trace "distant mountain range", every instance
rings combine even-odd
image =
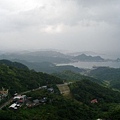
[[[70,71],[65,71],[59,74],[54,74],[50,75],[42,72],[36,72],[33,70],[29,70],[26,66],[22,64],[17,62],[13,62],[6,60],[1,60],[0,63],[0,88],[4,87],[5,89],[9,89],[9,95],[12,95],[17,92],[19,93],[27,91],[32,91],[28,93],[25,94],[29,98],[26,102],[30,103],[30,108],[25,105],[15,110],[10,110],[7,105],[3,110],[0,110],[0,118],[3,120],[16,120],[16,118],[29,120],[31,119],[52,120],[99,120],[96,118],[101,118],[107,120],[119,120],[120,118],[120,103],[120,92],[113,90],[108,86],[106,87],[105,88],[103,84],[98,84],[100,79],[101,80],[105,79],[111,80],[106,82],[111,82],[113,76],[117,79],[118,79],[119,84],[120,73],[120,69],[102,68],[98,68],[94,70],[91,70],[90,74],[91,76],[95,76],[95,78],[86,76],[81,75]],[[64,94],[60,94],[56,85],[56,84],[60,84],[63,85],[63,80],[74,81],[69,84],[70,85],[64,84],[69,88],[70,92],[70,96],[61,96]],[[46,104],[37,103],[32,107],[33,102],[31,101],[35,100],[39,101],[43,95],[47,100]],[[53,87],[54,91],[53,93],[48,92],[46,89],[40,89],[36,91],[34,89],[39,88],[44,85],[48,87]],[[44,66],[57,67],[53,64],[49,63],[45,62],[47,63],[41,64]],[[119,87],[117,82],[117,87]],[[97,80],[96,78],[100,78]],[[95,102],[91,102],[94,101],[95,99]],[[117,76],[118,78],[115,77]]]
[[[13,59],[24,60],[30,62],[44,62],[59,63],[66,63],[71,62],[70,58],[71,58],[70,56],[63,54],[59,52],[53,51],[37,51],[35,52],[26,52],[16,53],[2,54],[0,55],[0,59],[4,59],[15,60]]]
[[[76,56],[72,55],[65,54],[55,51],[36,51],[34,52],[26,52],[16,53],[2,54],[0,55],[0,59],[7,59],[12,60],[16,59],[23,60],[30,62],[44,62],[59,63],[67,63],[72,62],[77,60],[78,61],[96,61],[101,62],[99,61],[104,61],[104,59],[102,57],[98,56],[90,56],[89,54],[89,56],[85,54],[80,54]]]
[[[70,55],[61,53],[62,52],[52,51],[36,51],[32,52],[27,51],[23,52],[9,53],[2,53],[0,54],[0,58],[1,60],[4,59],[10,60],[14,62],[15,61],[19,62],[26,65],[27,66],[31,69],[33,69],[37,71],[47,72],[48,73],[59,72],[65,70],[71,70],[75,72],[79,72],[82,70],[78,68],[70,65],[60,66],[56,66],[56,64],[65,64],[75,62],[81,61],[84,62],[101,62],[112,61],[109,59],[105,59],[100,56],[94,56],[83,54],[79,54],[75,56],[75,54],[74,53]],[[118,59],[117,59],[113,61],[118,62],[120,61],[119,57]]]
[[[74,60],[81,61],[94,62],[101,62],[106,60],[104,59],[99,56],[88,56],[84,54],[80,54],[82,55],[75,56],[74,59]]]
[[[52,74],[50,73],[61,72],[66,70],[70,70],[78,73],[80,72],[83,72],[85,70],[77,67],[71,66],[73,65],[68,65],[58,66],[53,63],[47,62],[38,62],[40,63],[36,62],[30,62],[19,60],[15,60],[17,61],[24,64],[25,65],[29,67],[29,69],[35,69],[33,70],[47,73]]]

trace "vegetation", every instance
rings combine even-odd
[[[76,99],[81,102],[83,102],[87,104],[89,104],[90,103],[92,99],[97,99],[98,101],[98,102],[102,103],[106,102],[107,103],[119,103],[120,101],[120,93],[112,90],[108,88],[102,86],[96,83],[92,82],[89,80],[83,80],[81,81],[77,81],[77,82],[70,85],[70,88],[73,95],[75,99]]]
[[[4,64],[3,64],[1,65],[0,66],[0,88],[4,87],[5,89],[9,89],[9,91],[12,95],[13,94],[16,92],[14,91],[19,92],[20,92],[33,89],[43,85],[56,84],[62,83],[64,82],[60,79],[56,77],[45,73],[39,72],[35,72],[34,70],[24,69],[20,69],[10,66],[8,66]]]
[[[71,66],[73,65],[66,65],[58,66],[53,63],[49,62],[29,62],[21,60],[16,60],[28,66],[30,70],[31,69],[34,69],[35,71],[39,71],[51,74],[51,73],[60,72],[67,70],[70,70],[76,72],[81,72],[85,70],[83,69],[81,69],[77,67]]]
[[[87,105],[83,104],[80,103],[75,100],[71,99],[64,98],[64,97],[59,94],[58,90],[54,87],[55,92],[50,94],[47,90],[43,89],[44,90],[35,91],[27,94],[27,96],[28,96],[32,97],[32,101],[34,99],[39,99],[43,97],[46,97],[48,101],[44,104],[40,104],[36,106],[30,108],[25,105],[23,106],[19,109],[17,111],[11,110],[7,108],[1,111],[0,112],[0,118],[3,120],[8,119],[13,120],[17,120],[15,119],[19,118],[19,120],[84,120],[93,119],[93,116],[91,111]]]
[[[78,101],[87,105],[91,111],[94,116],[94,118],[101,118],[107,120],[111,119],[112,120],[119,120],[120,118],[119,111],[120,113],[120,92],[117,92],[99,85],[99,84],[92,82],[88,80],[83,80],[81,81],[77,81],[77,82],[70,85],[71,94],[73,95],[73,99],[74,98]],[[92,102],[90,101],[95,100],[96,98],[97,102]]]
[[[54,89],[54,93],[50,93],[45,89],[40,90],[36,91],[32,91],[31,93],[27,93],[26,95],[31,98],[32,102],[35,99],[40,99],[44,97],[48,98],[47,99],[47,102],[44,104],[39,104],[35,106],[30,108],[25,105],[20,108],[17,110],[11,110],[7,108],[4,108],[6,109],[0,111],[0,118],[4,120],[8,119],[11,120],[17,120],[15,119],[19,118],[19,120],[66,120],[95,120],[98,118],[104,119],[107,120],[119,120],[120,118],[120,106],[119,101],[120,97],[120,93],[111,90],[103,87],[97,84],[87,80],[84,80],[77,82],[70,85],[71,93],[73,95],[71,99],[69,99],[60,95],[60,93],[56,86],[52,86]],[[95,98],[99,99],[98,100],[98,103],[91,103],[90,101]],[[94,92],[93,93],[93,88],[96,91]],[[113,96],[111,99],[111,95]],[[99,95],[96,94],[98,93]]]
[[[87,75],[92,76],[93,76],[93,77],[98,79],[102,81],[105,80],[103,81],[108,81],[109,82],[108,86],[109,84],[108,88],[109,87],[115,88],[120,90],[120,68],[115,68],[103,67],[99,67],[93,70]]]
[[[57,73],[53,73],[53,75],[58,77],[64,80],[65,81],[73,81],[71,82],[79,81],[85,79],[87,79],[98,83],[102,83],[103,82],[99,80],[92,77],[86,76],[79,73],[78,73],[68,70],[60,72]]]
[[[25,105],[23,105],[20,109],[16,110],[11,110],[7,107],[2,110],[0,110],[0,118],[3,120],[15,120],[19,118],[19,120],[95,120],[99,118],[107,120],[119,120],[120,118],[120,92],[116,91],[113,91],[112,89],[105,87],[101,86],[99,81],[100,80],[105,80],[104,78],[106,73],[105,72],[109,71],[109,73],[113,72],[112,76],[116,74],[114,70],[117,70],[116,75],[119,74],[119,69],[111,69],[102,68],[100,72],[99,77],[98,76],[99,71],[91,71],[90,75],[94,76],[99,79],[99,80],[93,78],[94,77],[89,77],[76,73],[70,71],[66,71],[59,73],[58,73],[51,75],[44,73],[31,70],[25,67],[17,67],[16,68],[17,64],[18,63],[10,65],[3,63],[0,66],[0,88],[4,87],[5,89],[9,89],[10,94],[14,94],[15,91],[20,93],[21,92],[29,90],[33,90],[30,92],[25,94],[29,97],[31,97],[31,102],[35,99],[41,99],[45,96],[47,98],[47,102],[43,104],[39,104],[35,106],[30,108]],[[56,85],[56,84],[63,83],[63,80],[75,81],[69,84],[69,88],[71,97],[64,97],[60,92]],[[44,85],[46,85],[50,88],[54,88],[54,92],[50,93],[47,89],[39,89],[38,91],[34,91],[34,89]],[[112,79],[108,81],[110,81],[110,85],[113,82]],[[91,101],[96,100],[96,103]],[[18,64],[20,65],[22,66],[22,64]],[[119,85],[118,83],[118,87],[119,89]],[[104,72],[102,71],[105,70]]]
[[[16,62],[12,62],[8,60],[7,60],[3,59],[5,60],[0,60],[0,65],[5,64],[5,65],[17,68],[23,69],[27,69],[28,71],[28,67],[24,65],[21,63]]]

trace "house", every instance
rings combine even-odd
[[[42,97],[44,98],[40,99],[41,104],[42,103],[46,103],[47,101],[47,97]]]
[[[6,91],[2,86],[2,90],[0,92],[0,100],[1,100],[8,96],[8,88]]]
[[[18,104],[14,103],[10,106],[8,107],[14,109],[16,110],[17,108],[17,105]]]
[[[52,93],[54,92],[54,89],[52,88],[48,88],[47,90]]]
[[[44,89],[47,89],[47,86],[43,86],[40,88]]]
[[[19,95],[17,96],[16,96],[13,98],[13,102],[24,103],[26,100],[26,95],[21,95],[23,96]]]
[[[97,99],[93,99],[92,101],[91,99],[91,103],[98,103],[98,100]]]
[[[36,99],[32,101],[34,102],[32,103],[39,104],[39,100],[37,99]]]

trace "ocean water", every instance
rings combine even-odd
[[[105,62],[79,62],[81,61],[72,63],[64,64],[57,64],[57,66],[68,65],[72,65],[76,67],[82,68],[91,69],[94,67],[96,67],[101,66],[102,68],[102,66],[114,68],[120,68],[120,62],[111,62],[113,61]]]

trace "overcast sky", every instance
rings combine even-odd
[[[119,52],[120,46],[120,0],[0,0],[0,50],[16,50],[21,49],[19,50],[36,49],[58,49],[74,51],[84,51],[107,52]]]

